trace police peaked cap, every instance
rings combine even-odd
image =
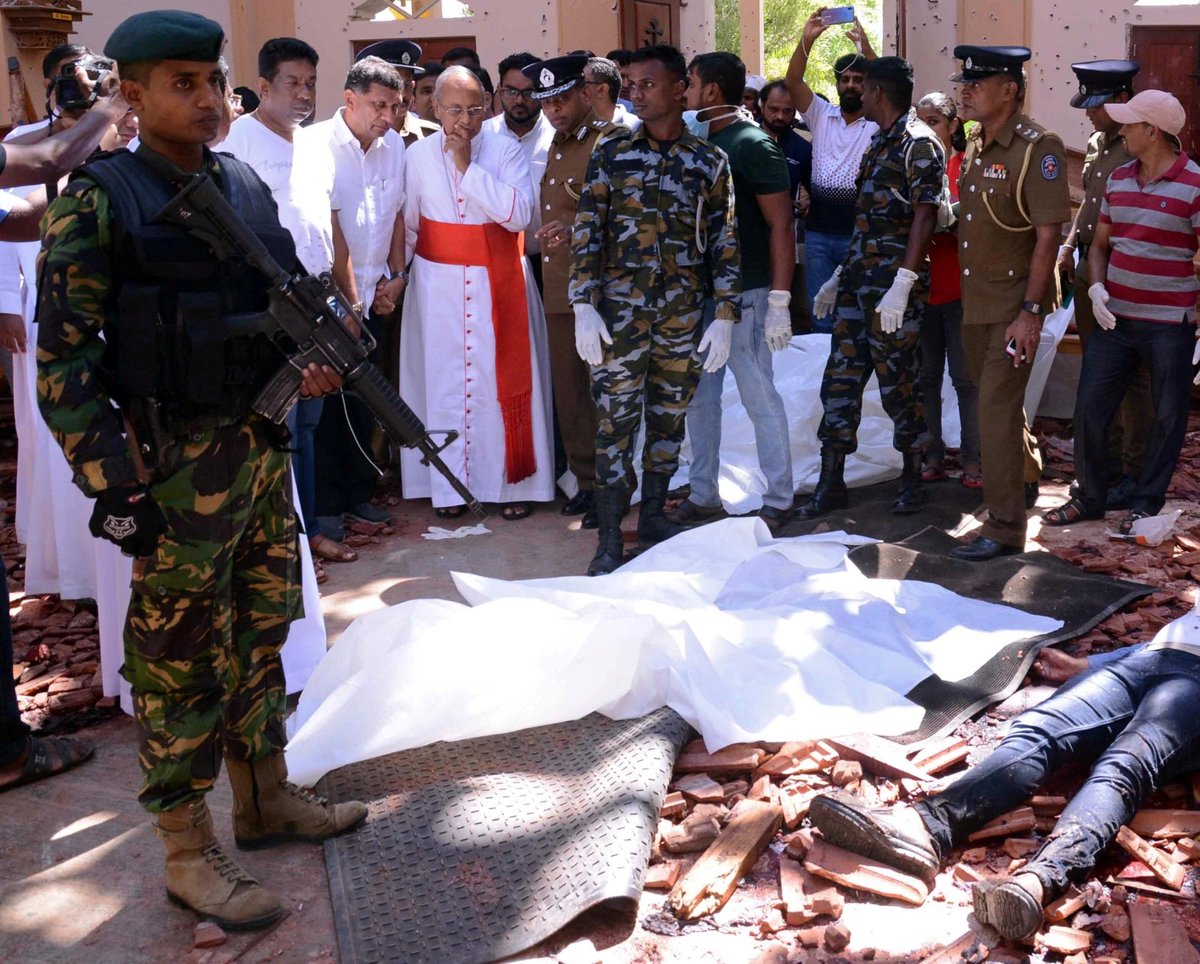
[[[583,76],[589,57],[584,54],[570,54],[549,59],[523,67],[521,72],[535,85],[532,93],[533,99],[546,99],[567,92],[583,82]]]
[[[157,10],[136,14],[127,18],[116,27],[104,47],[104,55],[120,63],[131,63],[164,60],[178,60],[204,62],[217,62],[225,39],[222,28],[216,21],[191,12],[176,10]]]
[[[425,70],[419,64],[423,52],[420,45],[412,41],[403,39],[392,39],[375,42],[365,47],[355,55],[355,63],[369,56],[375,56],[398,68],[409,70],[415,75],[423,74]]]
[[[1016,78],[1020,77],[1023,64],[1031,58],[1031,52],[1029,48],[1018,46],[988,46],[960,45],[955,47],[953,52],[954,58],[962,61],[962,70],[949,79],[955,82],[979,80],[1001,74],[1008,74]]]
[[[1070,106],[1085,109],[1101,105],[1123,92],[1133,94],[1133,78],[1140,69],[1140,64],[1134,61],[1120,60],[1102,60],[1098,61],[1071,64],[1071,68],[1075,73],[1079,83],[1079,90],[1071,99]]]

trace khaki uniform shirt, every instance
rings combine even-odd
[[[979,134],[968,143],[959,180],[960,215],[958,224],[959,254],[962,276],[963,323],[968,325],[1009,324],[1015,319],[1024,301],[1032,254],[1036,243],[1036,227],[1070,221],[1071,212],[1064,147],[1059,136],[1046,130],[1019,112],[1008,119],[985,149]],[[1053,287],[1040,300],[1048,311],[1056,293]]]
[[[1124,139],[1120,134],[1107,135],[1097,130],[1089,140],[1082,171],[1084,198],[1077,216],[1076,243],[1078,249],[1085,249],[1093,242],[1108,178],[1115,169],[1133,159],[1126,149]]]
[[[546,224],[557,219],[570,231],[574,224],[581,187],[584,183],[588,162],[597,143],[613,132],[626,129],[621,125],[601,119],[592,109],[574,130],[566,133],[556,131],[552,140],[541,185],[541,223]],[[546,313],[568,313],[572,310],[566,293],[571,269],[570,244],[561,244],[555,247],[542,245],[543,299]]]
[[[407,148],[417,141],[441,129],[437,124],[421,119],[410,110],[406,115],[404,123],[398,132]]]

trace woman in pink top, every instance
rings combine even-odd
[[[978,390],[968,375],[961,336],[962,312],[957,237],[953,231],[935,233],[930,245],[931,277],[930,294],[920,323],[921,383],[925,414],[931,441],[926,453],[923,480],[932,481],[948,478],[943,464],[945,451],[942,435],[942,389],[944,365],[948,362],[952,382],[958,398],[961,424],[960,464],[962,485],[972,488],[982,488],[978,425]],[[954,100],[943,92],[933,92],[924,96],[917,105],[918,117],[937,133],[946,150],[948,179],[953,200],[958,201],[957,185],[966,141]]]

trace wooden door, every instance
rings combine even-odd
[[[658,43],[664,43],[678,46],[680,34],[679,17],[680,0],[620,0],[620,18],[622,46],[632,50]]]
[[[1200,26],[1134,26],[1131,31],[1130,58],[1140,63],[1141,68],[1134,80],[1135,90],[1156,89],[1168,91],[1177,97],[1185,109],[1188,119],[1180,135],[1182,146],[1192,159],[1200,162],[1200,124],[1195,120],[1200,109]]]

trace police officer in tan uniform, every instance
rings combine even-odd
[[[593,149],[603,138],[627,128],[599,117],[592,108],[583,77],[589,56],[572,54],[539,62],[522,69],[534,85],[533,97],[538,100],[548,121],[555,128],[540,189],[542,224],[536,235],[541,243],[542,271],[554,397],[558,424],[569,467],[579,483],[579,492],[562,507],[563,515],[582,515],[582,528],[596,528],[598,521],[594,505],[596,416],[589,369],[576,350],[574,315],[566,294],[571,267],[570,241],[580,191]]]
[[[376,56],[386,61],[399,71],[403,83],[400,95],[400,108],[393,123],[393,128],[408,148],[416,141],[441,129],[438,125],[421,119],[410,109],[413,101],[416,78],[426,71],[419,65],[422,54],[422,47],[413,41],[397,39],[379,41],[364,48],[356,55],[355,60],[360,60],[367,56]]]
[[[1041,461],[1025,419],[1024,396],[1045,313],[1057,305],[1055,267],[1063,224],[1071,215],[1064,148],[1060,138],[1029,119],[1021,110],[1025,92],[1024,62],[1032,55],[1028,48],[960,45],[953,50],[963,69],[951,79],[961,84],[961,118],[978,122],[979,129],[968,144],[960,178],[959,256],[962,271],[963,339],[969,373],[979,388],[981,455],[988,518],[976,540],[951,551],[955,558],[978,561],[1024,551],[1027,512],[1036,500]]]
[[[1082,174],[1084,198],[1067,238],[1060,249],[1058,267],[1063,276],[1073,284],[1075,323],[1084,350],[1096,326],[1091,300],[1087,294],[1087,254],[1094,236],[1102,200],[1110,173],[1132,159],[1126,149],[1120,126],[1108,114],[1105,104],[1126,102],[1133,95],[1133,78],[1139,70],[1139,63],[1122,60],[1104,60],[1071,65],[1079,83],[1079,90],[1070,102],[1072,107],[1084,109],[1095,130],[1088,143]],[[1149,375],[1144,365],[1140,365],[1109,433],[1109,464],[1113,471],[1106,497],[1106,508],[1111,510],[1129,509],[1136,479],[1140,476],[1153,416]],[[1081,270],[1076,270],[1076,251]]]

